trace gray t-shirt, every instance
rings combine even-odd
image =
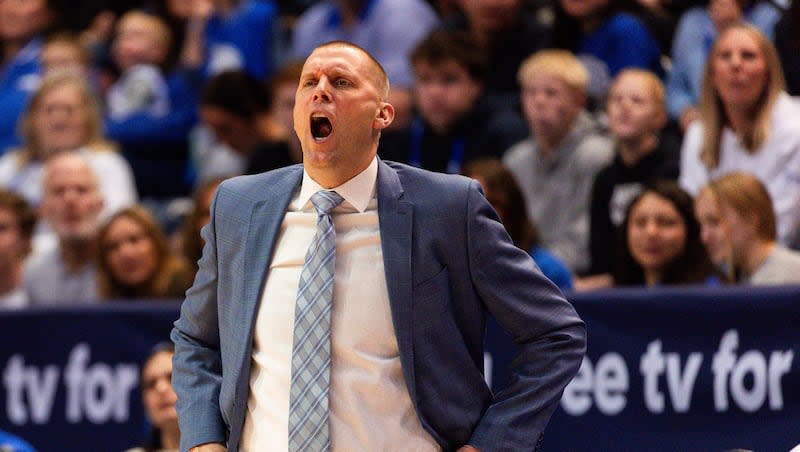
[[[777,244],[772,253],[768,256],[757,270],[748,278],[744,282],[751,285],[771,285],[794,284],[800,284],[800,253],[778,245]]]
[[[95,303],[99,300],[97,285],[96,269],[93,263],[88,263],[74,273],[68,270],[63,260],[59,246],[47,251],[31,256],[26,266],[24,274],[24,286],[29,298],[29,306],[43,306],[85,304]]]

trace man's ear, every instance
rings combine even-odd
[[[394,120],[395,112],[394,106],[387,102],[382,102],[379,106],[378,114],[375,118],[374,123],[374,128],[378,130],[382,130],[389,126],[392,122]]]

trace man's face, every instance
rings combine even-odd
[[[316,49],[305,62],[296,95],[294,110],[294,127],[302,146],[305,169],[314,180],[328,188],[340,185],[365,169],[377,153],[377,144],[380,131],[391,123],[394,112],[393,107],[383,100],[387,94],[380,72],[367,55],[355,48],[336,46],[329,46]]]
[[[87,240],[92,238],[97,231],[99,219],[102,208],[102,200],[98,191],[96,179],[90,167],[84,162],[78,158],[58,158],[51,162],[47,174],[44,197],[42,203],[42,215],[50,224],[61,240]]]
[[[434,65],[428,62],[420,61],[414,65],[416,80],[415,88],[417,106],[423,118],[439,133],[446,133],[454,126],[456,122],[469,113],[481,92],[481,84],[470,76],[465,67],[452,60],[448,60],[443,63]]]
[[[5,208],[0,208],[0,271],[9,271],[11,267],[23,260],[31,243],[24,237],[17,218],[13,211]]]
[[[571,127],[574,119],[581,110],[582,105],[568,85],[558,77],[544,73],[536,73],[529,77],[525,82],[522,89],[522,95],[523,109],[531,129],[537,137],[553,143],[564,137]]]

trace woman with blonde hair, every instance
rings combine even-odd
[[[191,273],[185,260],[171,252],[163,232],[154,217],[142,206],[132,206],[119,211],[110,218],[98,232],[98,288],[101,298],[106,300],[129,299],[180,298],[191,283]]]
[[[54,153],[71,151],[83,153],[99,178],[100,188],[108,213],[136,202],[137,194],[130,167],[126,160],[116,152],[116,147],[104,139],[97,100],[86,80],[71,71],[58,71],[45,77],[31,98],[27,108],[19,123],[20,134],[23,140],[23,146],[0,157],[0,186],[19,193],[35,206],[42,198],[44,161]]]
[[[738,22],[722,31],[712,48],[704,76],[704,83],[701,101],[701,120],[695,122],[689,127],[682,146],[680,183],[690,193],[695,194],[712,179],[733,171],[749,170],[765,185],[773,200],[777,217],[778,241],[786,246],[796,239],[800,224],[800,129],[795,121],[800,114],[800,105],[785,92],[783,75],[775,48],[755,27]]]
[[[766,187],[753,175],[743,172],[732,172],[709,183],[707,188],[716,200],[721,218],[726,226],[729,244],[731,267],[737,283],[755,285],[800,284],[800,254],[778,244],[776,221],[771,199]]]

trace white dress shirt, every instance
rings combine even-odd
[[[335,190],[346,200],[332,212],[337,235],[333,304],[331,316],[331,385],[329,393],[331,449],[345,451],[437,451],[440,447],[422,427],[411,400],[404,380],[390,308],[382,252],[376,199],[377,159],[367,169]],[[282,223],[270,264],[255,325],[249,397],[240,451],[286,451],[288,447],[288,422],[295,301],[306,252],[316,231],[317,215],[310,201],[311,195],[323,189],[304,172],[301,188],[291,201]]]

